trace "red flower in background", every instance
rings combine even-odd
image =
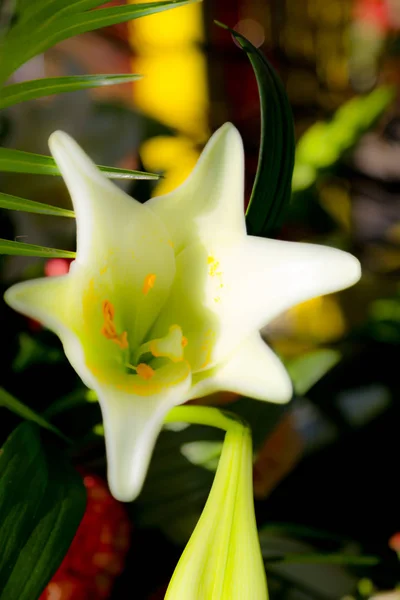
[[[125,557],[130,545],[131,525],[123,505],[112,497],[106,485],[99,477],[92,475],[86,475],[83,480],[87,491],[87,504],[85,513],[70,547],[61,565],[38,600],[106,600],[110,595],[114,580],[123,571]]]
[[[370,24],[371,25],[378,28],[383,31],[388,31],[391,27],[391,21],[390,17],[389,4],[388,0],[359,0],[355,3],[354,14],[355,20]]]

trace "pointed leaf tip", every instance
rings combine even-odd
[[[246,215],[246,222],[249,235],[268,236],[278,228],[291,195],[291,183],[294,164],[295,142],[293,119],[289,102],[280,78],[266,58],[245,36],[218,21],[214,21],[216,25],[230,32],[235,40],[246,53],[254,70],[259,90],[261,115],[261,129],[259,157],[257,171],[251,196]]]

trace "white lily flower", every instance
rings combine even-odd
[[[213,134],[191,176],[175,191],[153,199],[143,205],[132,199],[101,174],[79,146],[64,132],[55,132],[48,143],[72,197],[77,223],[77,255],[68,275],[16,284],[6,292],[6,301],[17,310],[42,322],[61,338],[67,357],[86,385],[97,393],[103,415],[108,461],[109,485],[115,497],[124,501],[133,500],[140,492],[154,445],[165,415],[172,408],[190,399],[222,389],[273,402],[288,402],[292,392],[290,380],[280,361],[261,339],[259,330],[280,313],[298,303],[319,295],[333,292],[354,284],[360,278],[360,265],[356,258],[344,252],[326,247],[246,236],[244,213],[244,159],[240,135],[231,124],[226,124]]]

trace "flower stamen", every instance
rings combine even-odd
[[[123,350],[129,347],[127,336],[127,332],[125,331],[120,334],[117,333],[114,321],[115,309],[112,303],[108,300],[104,300],[102,306],[102,310],[104,319],[104,323],[101,332],[106,338],[112,341],[118,345]]]
[[[154,376],[155,372],[153,368],[148,365],[144,363],[141,363],[137,365],[136,370],[137,373],[142,379],[149,380]]]
[[[142,293],[146,296],[153,287],[154,287],[156,279],[156,274],[150,273],[145,278],[143,286]]]

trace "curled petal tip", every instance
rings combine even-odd
[[[327,256],[326,269],[328,274],[331,270],[331,278],[334,287],[336,284],[336,289],[333,287],[332,291],[338,291],[354,285],[360,280],[362,273],[360,261],[353,255],[347,252],[337,250],[332,252],[336,252],[336,256],[332,253],[332,261],[330,262]]]
[[[79,184],[85,183],[85,186],[90,185],[90,181],[103,182],[107,180],[100,172],[92,161],[74,139],[70,135],[63,131],[57,130],[50,135],[48,142],[51,153],[59,168],[72,197],[79,191]]]
[[[71,139],[69,135],[65,132],[61,130],[55,130],[49,137],[49,145],[59,143],[66,139]]]
[[[351,273],[352,283],[349,284],[351,285],[357,283],[360,279],[362,275],[362,270],[360,261],[355,257],[351,255],[348,256],[351,257],[352,261],[352,266]]]

